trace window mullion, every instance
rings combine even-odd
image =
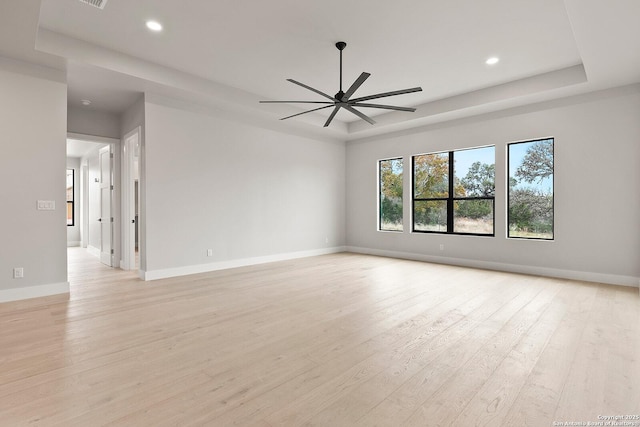
[[[454,215],[454,152],[450,150],[449,155],[448,174],[449,172],[448,193],[449,191],[447,202],[447,233],[453,233]]]
[[[416,204],[415,195],[416,190],[415,189],[415,156],[411,156],[411,190],[410,197],[412,202],[410,216],[411,214],[411,231],[414,232],[415,230],[415,208]]]

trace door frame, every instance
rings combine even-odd
[[[140,236],[140,215],[138,221],[132,227],[132,222],[135,218],[135,158],[138,157],[138,176],[139,190],[141,181],[140,166],[141,158],[140,154],[141,142],[141,127],[139,126],[123,136],[122,143],[122,192],[122,259],[121,268],[125,270],[136,270],[135,255],[135,230],[137,226]],[[140,191],[138,202],[140,205]],[[135,136],[135,141],[131,138]],[[138,249],[141,250],[141,244]]]
[[[112,165],[112,183],[114,187],[111,196],[111,205],[112,215],[114,219],[113,227],[112,240],[111,244],[114,251],[112,262],[112,266],[116,268],[120,266],[121,252],[121,213],[120,206],[121,192],[120,188],[121,160],[121,140],[113,138],[96,136],[87,134],[74,133],[68,132],[67,138],[83,141],[101,143],[110,145],[114,155]],[[80,237],[84,239],[84,234]],[[83,217],[82,221],[86,220]]]

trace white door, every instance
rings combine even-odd
[[[101,236],[100,259],[102,263],[111,266],[113,265],[112,258],[112,228],[113,224],[112,220],[111,209],[112,178],[111,167],[111,146],[100,149],[99,153],[100,175],[100,209],[101,215],[98,220],[101,224],[100,231]]]

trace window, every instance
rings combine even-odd
[[[431,232],[455,234],[494,236],[495,167],[495,146],[413,156],[413,232]]]
[[[554,138],[508,144],[508,238],[519,238],[553,240],[554,236]]]
[[[66,169],[66,188],[67,222],[67,226],[74,226],[74,169]]]
[[[381,160],[379,163],[379,230],[384,231],[403,231],[403,161],[400,157],[395,159]]]

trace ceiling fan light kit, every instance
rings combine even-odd
[[[313,104],[322,104],[322,106],[309,110],[279,119],[283,120],[332,107],[334,108],[323,127],[328,127],[340,109],[343,108],[367,122],[373,125],[375,121],[355,108],[355,107],[384,109],[398,111],[411,112],[415,112],[416,108],[402,107],[389,105],[375,104],[364,102],[370,100],[422,91],[422,87],[417,87],[372,95],[351,99],[356,90],[363,84],[370,75],[369,73],[363,72],[349,88],[345,93],[342,89],[342,52],[347,45],[344,41],[340,41],[335,44],[340,53],[340,87],[338,92],[333,96],[327,94],[323,92],[292,79],[286,80],[318,94],[330,101],[260,101],[260,103],[290,103]]]

